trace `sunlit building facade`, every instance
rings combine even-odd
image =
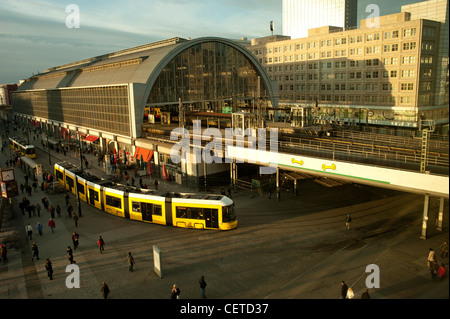
[[[334,26],[341,27],[346,30],[357,26],[357,0],[283,0],[282,7],[283,35],[289,36],[293,39],[307,37],[308,35],[308,29],[316,28],[326,26]]]

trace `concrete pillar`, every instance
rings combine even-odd
[[[437,223],[437,229],[438,231],[442,231],[443,216],[444,212],[444,198],[442,197],[440,198],[439,213]]]
[[[428,216],[429,210],[430,196],[427,194],[425,194],[424,205],[423,215],[422,232],[421,239],[426,239],[427,228]]]

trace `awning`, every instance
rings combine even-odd
[[[91,135],[89,135],[83,140],[86,142],[92,142],[96,141],[99,137]]]
[[[148,150],[144,148],[138,147],[136,147],[136,151],[135,152],[134,157],[140,160],[142,154],[142,158],[144,162],[149,162],[153,155],[153,151],[152,150]]]

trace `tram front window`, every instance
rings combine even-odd
[[[230,222],[235,220],[236,218],[234,211],[234,203],[233,205],[225,206],[222,209],[222,222]]]

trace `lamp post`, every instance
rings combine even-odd
[[[76,174],[75,184],[76,182],[76,194],[77,198],[78,214],[79,217],[82,217],[81,205],[79,193],[78,188],[78,179]],[[83,172],[83,164],[82,157],[81,144],[81,140],[80,136],[77,131],[78,137],[80,163],[80,165],[81,175]]]

